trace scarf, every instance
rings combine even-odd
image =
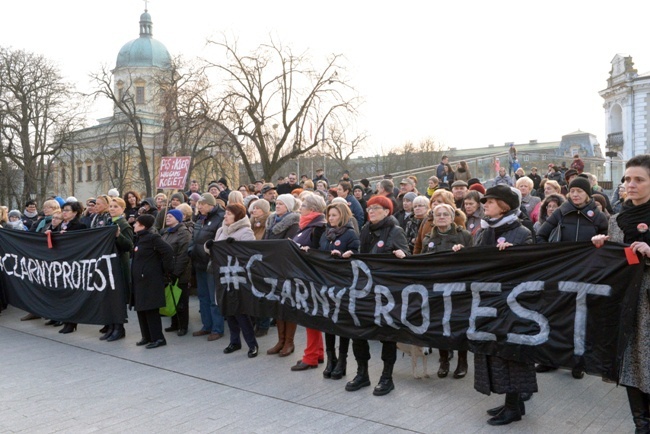
[[[434,193],[437,189],[438,188],[427,188],[427,195],[428,197],[432,197]]]
[[[38,212],[30,212],[25,209],[23,212],[23,214],[24,216],[30,218],[28,219],[32,219],[38,216]]]
[[[306,228],[310,223],[323,214],[319,212],[313,211],[312,210],[309,214],[305,215],[301,215],[299,224],[300,230],[302,230]]]
[[[640,205],[636,206],[629,199],[623,203],[621,212],[617,216],[616,220],[619,227],[624,232],[624,242],[630,244],[636,241],[645,242],[650,245],[650,232],[648,228],[650,224],[650,201]]]
[[[348,222],[348,224],[342,226],[332,227],[328,224],[326,232],[326,237],[328,241],[333,242],[339,237],[345,233],[351,226],[350,222]]]
[[[508,212],[508,213],[497,219],[492,219],[487,217],[481,221],[481,226],[483,229],[492,228],[497,228],[509,224],[518,219],[516,214],[517,214],[518,209],[516,210],[512,210]]]

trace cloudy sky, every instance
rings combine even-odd
[[[154,25],[154,37],[165,44],[172,55],[208,57],[213,62],[220,61],[215,50],[205,52],[205,39],[226,34],[238,38],[240,47],[250,49],[269,40],[269,35],[298,52],[307,50],[314,59],[322,59],[332,52],[346,56],[351,82],[365,100],[357,126],[371,134],[365,153],[381,152],[410,141],[417,142],[430,137],[449,147],[474,147],[515,142],[559,140],[562,135],[579,129],[596,134],[601,144],[605,143],[604,111],[598,91],[604,89],[614,54],[630,53],[640,74],[650,70],[650,39],[647,22],[650,3],[623,1],[481,1],[447,2],[437,1],[363,2],[332,0],[325,2],[251,0],[240,2],[150,0],[148,6]],[[89,74],[104,64],[112,68],[121,45],[139,36],[138,20],[144,8],[143,0],[35,0],[4,2],[0,44],[43,54],[59,65],[65,77],[84,90],[90,90]],[[99,107],[95,118],[110,114],[110,106]]]

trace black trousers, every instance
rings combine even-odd
[[[369,344],[367,340],[352,339],[352,349],[356,360],[366,361],[370,360]],[[382,351],[381,358],[385,363],[392,364],[396,363],[397,351],[396,342],[385,341],[381,341],[382,345]]]
[[[183,284],[179,283],[178,286],[182,291],[179,299],[177,302],[177,314],[171,317],[171,326],[174,327],[187,330],[189,322],[189,284],[185,283]]]
[[[139,311],[137,312],[140,329],[143,339],[153,342],[160,340],[164,340],[164,337],[162,329],[162,323],[159,311],[159,309],[153,309],[151,310]]]

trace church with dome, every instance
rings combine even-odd
[[[75,131],[69,148],[53,161],[52,191],[57,191],[61,197],[74,196],[81,200],[105,193],[112,188],[116,188],[121,196],[130,189],[145,194],[144,174],[148,173],[153,185],[152,195],[156,192],[156,178],[161,156],[172,156],[181,148],[178,137],[170,130],[164,88],[174,81],[172,76],[174,72],[171,55],[163,43],[153,38],[153,21],[146,9],[139,19],[139,37],[124,44],[118,53],[114,69],[105,72],[105,86],[98,98],[110,98],[113,102],[113,112],[111,116],[99,119],[97,125]],[[202,176],[194,176],[208,180],[219,174],[236,183],[236,164],[230,157],[228,165],[234,168],[226,173],[216,173],[209,167],[195,168],[194,173],[201,171]],[[202,160],[221,160],[221,168],[228,157],[213,155]],[[210,139],[226,140],[216,133]]]

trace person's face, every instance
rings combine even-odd
[[[63,220],[62,214],[59,212],[53,214],[51,222],[53,228],[54,227],[58,227],[61,223]]]
[[[117,204],[117,203],[113,201],[109,204],[108,208],[109,214],[113,217],[118,217],[122,215],[124,211],[124,209]]]
[[[167,227],[174,227],[179,223],[174,216],[168,213],[165,218],[165,223]]]
[[[554,201],[549,201],[547,205],[547,217],[551,215],[555,210],[559,208],[559,205]]]
[[[588,199],[588,196],[586,192],[580,188],[574,187],[570,189],[570,190],[568,195],[570,199],[575,206],[581,206],[587,203]]]
[[[263,216],[264,215],[264,211],[256,206],[254,206],[252,212],[252,216],[256,218],[259,218]]]
[[[505,168],[500,168],[499,173],[500,176],[504,176],[506,172]]]
[[[193,180],[190,185],[190,191],[194,192],[198,192],[199,190],[199,186],[198,182],[194,182]]]
[[[143,225],[139,222],[137,220],[134,224],[134,231],[137,232],[141,231],[145,229]]]
[[[462,199],[465,195],[467,191],[467,187],[462,186],[452,187],[452,193],[454,197],[454,199],[458,200]]]
[[[248,196],[248,191],[245,187],[241,187],[238,189],[240,193],[241,193],[244,198]]]
[[[62,214],[61,215],[63,219],[63,221],[68,222],[75,218],[76,214],[69,206],[65,206],[62,210]]]
[[[256,192],[260,192],[262,188],[263,184],[259,182],[255,183],[255,188]]]
[[[341,219],[341,215],[337,208],[331,208],[328,212],[327,220],[331,227],[338,227],[340,223]]]
[[[26,210],[31,213],[35,213],[37,210],[37,208],[35,204],[30,204],[30,205],[26,207]]]
[[[556,193],[556,191],[553,186],[547,183],[544,187],[544,192],[546,197],[547,196]]]
[[[307,206],[305,203],[302,203],[300,207],[300,213],[303,217],[304,216],[308,215],[311,211]]]
[[[269,202],[270,203],[274,203],[277,196],[276,190],[270,190],[265,193],[264,192],[263,198]]]
[[[337,193],[338,197],[346,198],[347,197],[347,193],[340,185],[338,186],[337,187]]]
[[[128,197],[128,203],[132,206],[130,207],[135,207],[137,203],[137,199],[136,198],[133,194],[129,194]]]
[[[453,217],[447,208],[443,207],[440,207],[434,210],[434,225],[440,229],[447,229],[450,225],[453,219]]]
[[[20,217],[14,216],[10,216],[9,219],[10,222],[15,222],[20,220]]]
[[[218,187],[214,186],[209,188],[209,193],[216,197],[219,195],[219,191]]]
[[[572,180],[573,181],[576,177],[577,179],[577,175],[571,175],[567,180],[567,184],[570,184]]]
[[[327,201],[330,202],[335,198],[328,190],[327,197]]]
[[[288,209],[285,204],[281,201],[277,201],[276,204],[276,214],[279,216],[281,216],[287,213]]]
[[[637,166],[633,167],[627,168],[625,172],[625,184],[626,197],[633,202],[634,205],[638,205],[643,204],[649,200],[650,200],[650,176],[646,168]]]
[[[218,183],[218,185],[221,191],[222,191],[227,189],[226,185],[222,183]]]
[[[358,200],[362,199],[363,195],[363,192],[361,190],[357,189],[355,189],[353,194],[356,199]]]
[[[403,209],[407,212],[412,212],[413,208],[413,204],[412,201],[406,200],[404,200],[403,203]]]
[[[443,164],[447,164],[448,162],[448,158],[444,158],[441,160]]]
[[[98,198],[96,201],[94,212],[100,214],[98,213],[103,213],[107,211],[108,209],[108,203],[105,202],[103,198]]]
[[[496,218],[501,217],[502,211],[496,199],[488,198],[484,205],[484,212],[486,216],[492,218]]]
[[[537,174],[537,169],[532,169],[531,172],[534,176],[535,175]]]
[[[431,207],[432,209],[435,208],[436,205],[443,204],[445,203],[443,199],[442,200],[442,196],[439,195],[435,197],[431,203]]]
[[[43,214],[46,216],[51,216],[55,210],[56,208],[53,207],[49,205],[45,205],[41,208],[43,209]]]
[[[431,190],[432,189],[436,187],[436,183],[432,180],[428,180],[428,186]]]
[[[405,193],[413,191],[413,186],[409,185],[411,184],[405,183],[407,184],[400,184],[400,191],[403,193]]]
[[[287,178],[289,184],[295,184],[297,180],[297,177],[294,175],[289,175]]]
[[[90,202],[86,204],[86,208],[89,214],[95,213],[95,203]]]
[[[521,183],[518,188],[524,197],[529,195],[531,190],[529,186],[527,184],[523,183]]]
[[[155,200],[156,200],[156,205],[159,207],[163,207],[165,204],[165,197],[161,196],[157,196]]]
[[[424,204],[413,205],[413,210],[414,214],[417,218],[421,218],[425,215],[428,210],[428,206]]]
[[[171,207],[174,208],[178,207],[181,203],[181,201],[177,198],[172,198],[171,203]]]
[[[235,215],[231,212],[228,210],[226,210],[224,218],[224,224],[229,225],[233,224],[235,221]]]
[[[372,223],[378,223],[389,215],[389,210],[382,207],[382,206],[376,204],[367,208],[369,219]]]
[[[212,207],[208,204],[205,202],[200,202],[202,201],[198,202],[197,207],[201,215],[206,215],[211,211]]]
[[[464,207],[467,215],[470,216],[474,214],[478,209],[479,205],[475,200],[471,199],[465,199],[464,202]]]
[[[326,191],[325,183],[320,181],[316,183],[317,190],[323,191]]]

